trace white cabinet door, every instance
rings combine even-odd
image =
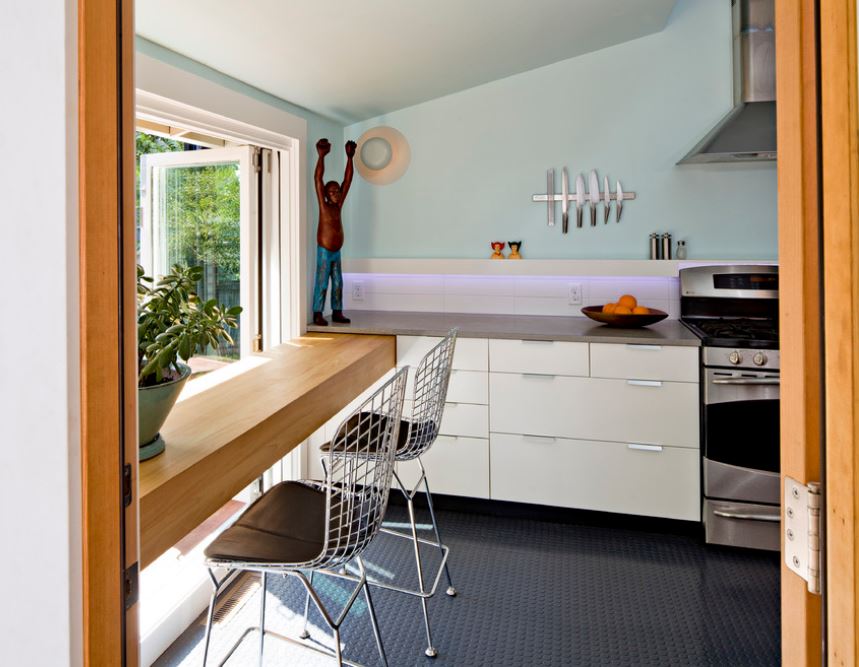
[[[458,337],[456,342],[452,367],[461,370],[488,371],[488,339],[468,338]],[[441,341],[441,337],[411,336],[397,336],[397,366],[411,365],[415,369],[430,349]]]
[[[699,348],[693,347],[634,344],[614,344],[592,343],[590,347],[590,363],[592,377],[611,378],[656,380],[699,383]]]
[[[489,499],[489,441],[484,439],[449,436],[439,436],[436,441],[422,457],[430,487],[431,492],[435,493]],[[416,461],[397,463],[398,474],[409,489],[413,488],[419,477],[419,467]]]
[[[440,431],[441,435],[452,435],[479,438],[488,438],[488,406],[457,403],[446,403],[442,419]]]
[[[649,381],[634,381],[537,375],[521,375],[492,372],[490,376],[490,428],[492,432],[542,435],[593,440],[664,445],[698,448],[699,439],[698,384]]]
[[[491,498],[496,499],[640,515],[697,521],[700,517],[699,458],[697,451],[681,448],[643,449],[633,448],[623,443],[597,442],[497,434],[492,433],[490,444]]]
[[[451,373],[447,396],[447,401],[453,403],[488,404],[488,373],[479,371],[468,371],[453,369]]]
[[[587,376],[589,372],[588,343],[553,341],[507,340],[494,340],[489,341],[490,369],[494,372],[529,373],[580,376]]]

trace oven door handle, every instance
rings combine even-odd
[[[780,385],[780,377],[769,377],[765,378],[761,377],[762,378],[719,378],[710,380],[712,384],[725,385]]]
[[[732,519],[761,521],[776,522],[780,522],[780,516],[776,515],[755,513],[746,513],[721,510],[713,510],[713,514],[720,517]]]

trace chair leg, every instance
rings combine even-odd
[[[431,494],[426,475],[424,475],[424,484],[426,492],[426,496],[432,524],[436,539],[443,557],[444,551],[442,547],[442,542],[435,513]],[[456,597],[457,591],[453,585],[447,561],[445,561],[444,567],[447,580],[449,585],[446,591],[447,596]]]
[[[338,667],[343,667],[343,661],[341,648],[340,641],[340,633],[339,628],[332,628],[333,632],[335,652],[335,656],[337,661]]]
[[[265,632],[265,614],[266,602],[267,574],[264,570],[261,574],[261,596],[260,607],[259,630],[259,666],[262,667],[263,663],[263,659]]]
[[[412,499],[408,498],[407,504],[413,540],[419,587],[421,592],[426,592],[424,585],[422,568],[416,524],[414,506]],[[420,599],[424,616],[427,644],[425,655],[432,658],[436,657],[438,653],[437,649],[433,646],[430,627],[427,598],[421,597]]]
[[[304,626],[302,631],[299,635],[301,639],[307,639],[311,636],[308,630],[308,621],[309,609],[311,598],[309,589],[306,594],[304,617]],[[309,576],[309,582],[311,586],[313,585],[314,570],[311,570]]]
[[[213,584],[213,590],[208,611],[204,644],[203,667],[206,667],[211,635],[215,606],[219,590],[219,585],[210,568],[209,570],[209,574]]]
[[[365,580],[363,587],[371,623],[377,646],[383,665],[387,667],[388,663],[381,636],[374,608],[371,597],[369,586]]]

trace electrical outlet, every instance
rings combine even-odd
[[[568,283],[569,297],[569,305],[582,305],[582,285],[578,283]]]
[[[364,283],[359,281],[352,284],[352,301],[364,301]]]

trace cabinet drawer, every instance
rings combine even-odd
[[[623,443],[586,441],[493,434],[490,443],[491,499],[515,501],[594,510],[696,521],[700,520],[699,457],[695,450],[667,447],[657,450],[633,449]]]
[[[452,403],[488,404],[488,373],[479,371],[467,371],[454,369],[451,373],[450,382],[448,387],[447,400]]]
[[[488,343],[487,339],[469,338],[457,338],[452,365],[453,369],[479,371],[488,371]],[[430,349],[441,341],[441,337],[411,336],[397,336],[397,366],[411,365],[415,369]]]
[[[698,384],[659,382],[494,373],[490,373],[490,430],[494,432],[541,435],[593,440],[663,445],[697,448],[699,441]]]
[[[489,340],[490,369],[495,372],[526,373],[584,376],[589,374],[588,344],[562,341],[495,340]]]
[[[457,403],[446,403],[441,423],[440,434],[482,438],[488,438],[488,406]]]
[[[656,380],[699,383],[699,348],[692,347],[652,345],[591,343],[590,348],[590,368],[592,377]]]
[[[482,498],[489,498],[489,441],[484,439],[449,436],[439,436],[436,441],[421,458],[426,470],[431,492],[435,493]],[[397,463],[398,473],[403,481],[409,488],[413,488],[419,477],[419,467],[417,461]]]

